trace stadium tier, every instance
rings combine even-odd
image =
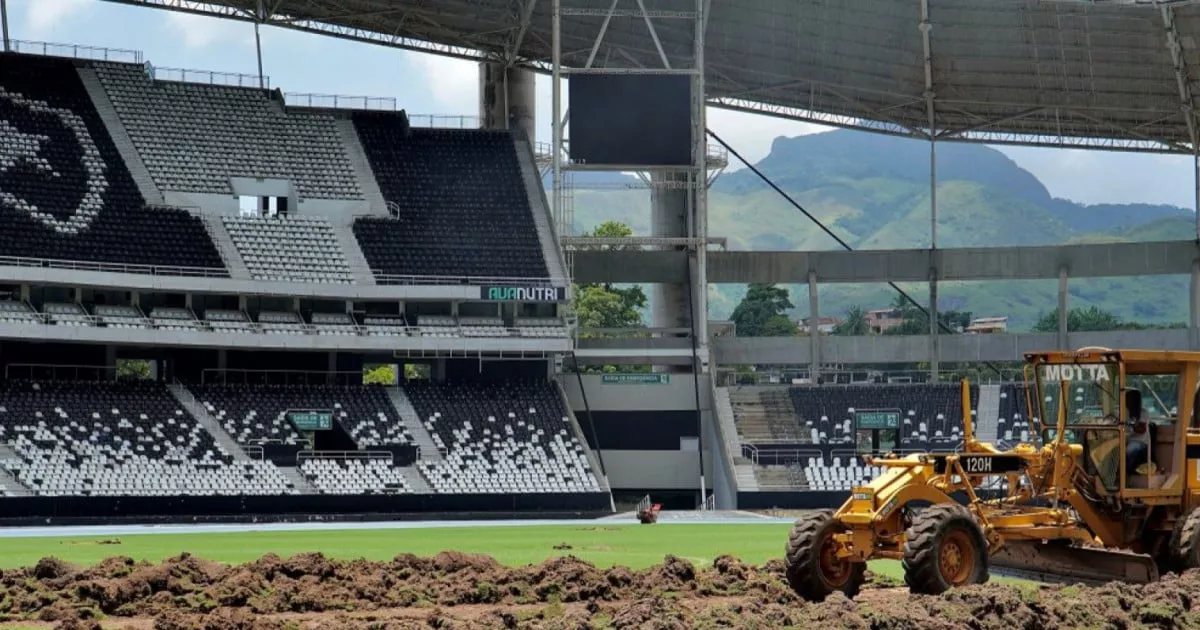
[[[31,490],[42,495],[111,495],[280,494],[292,491],[274,468],[261,462],[237,462],[215,443],[213,436],[185,411],[163,386],[151,383],[83,383],[6,381],[0,388],[0,438],[9,443],[16,459],[0,462]]]
[[[200,219],[181,209],[147,206],[84,87],[74,64],[68,60],[0,53],[0,218],[5,226],[0,232],[0,256],[209,269],[212,276],[224,272],[223,264]]]
[[[416,484],[429,486],[421,491],[443,494],[554,493],[600,492],[582,445],[572,431],[558,390],[548,383],[515,382],[448,385],[410,383],[404,387],[334,386],[194,385],[176,390],[150,381],[112,382],[6,381],[0,389],[0,446],[0,466],[32,494],[47,496],[275,495],[308,492],[337,495],[374,494],[412,494]],[[324,453],[313,449],[285,416],[288,410],[330,410],[338,428],[354,441],[355,450]],[[401,465],[384,448],[414,444],[416,440],[401,416],[426,413],[430,432],[423,438],[430,448],[419,461]],[[221,448],[221,440],[238,445],[278,443],[297,445],[288,461],[259,459],[235,446]],[[295,469],[303,483],[295,483],[287,470]]]
[[[406,388],[415,409],[438,448],[447,451],[443,462],[422,461],[419,466],[436,492],[457,493],[477,488],[496,493],[531,492],[596,492],[601,489],[584,455],[584,448],[571,429],[564,404],[552,384],[543,382],[507,382],[469,385],[417,383]]]
[[[847,490],[880,472],[877,467],[867,466],[857,452],[876,449],[900,452],[935,451],[952,451],[961,444],[963,437],[961,394],[957,383],[921,384],[830,385],[817,387],[736,387],[727,389],[741,455],[751,457],[756,481],[760,488],[783,488],[821,490]],[[878,436],[878,444],[868,442],[872,437],[858,430],[858,413],[881,411],[898,414],[898,431]],[[973,416],[979,406],[980,387],[972,385],[970,392]]]
[[[351,284],[353,279],[349,265],[329,221],[321,217],[248,217],[226,216],[222,218],[225,227],[252,277],[257,280]]]
[[[285,112],[282,102],[263,89],[153,80],[141,64],[94,63],[95,72],[160,190],[231,194],[230,177],[255,177],[291,180],[303,198],[362,199],[362,194],[331,114]]]
[[[383,113],[355,113],[353,122],[384,197],[395,204],[395,217],[364,217],[356,220],[353,230],[368,262],[377,275],[418,276],[545,278],[549,276],[512,135],[506,132],[409,128],[401,116]]]

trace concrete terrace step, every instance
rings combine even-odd
[[[212,435],[218,445],[238,461],[248,461],[252,460],[232,436],[230,436],[220,424],[194,396],[185,386],[179,383],[168,384],[169,391],[191,416]]]
[[[374,215],[387,216],[386,201],[375,178],[368,159],[362,146],[352,120],[348,117],[338,117],[335,122],[336,128],[369,208],[369,213]]]
[[[306,479],[301,471],[296,466],[278,466],[279,469],[285,478],[289,480],[300,493],[304,494],[318,494],[318,490]]]
[[[420,458],[427,461],[440,462],[445,459],[437,447],[431,436],[421,421],[415,409],[400,386],[391,386],[386,388],[389,399],[404,425],[410,430],[416,444],[420,449]]]
[[[112,103],[93,69],[89,68],[78,68],[77,72],[115,146],[145,201],[151,204],[164,204],[163,194],[158,188],[119,117]]]

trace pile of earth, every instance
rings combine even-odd
[[[852,601],[837,594],[816,605],[799,600],[786,586],[780,561],[757,567],[724,555],[702,569],[672,555],[649,569],[635,571],[622,567],[602,569],[568,555],[525,567],[506,567],[485,556],[448,552],[427,559],[405,554],[386,562],[334,560],[315,553],[286,558],[270,555],[243,565],[222,565],[185,554],[156,564],[116,556],[82,569],[48,557],[31,567],[0,572],[0,626],[79,628],[136,628],[161,630],[452,629],[514,628],[587,630],[596,629],[681,630],[695,628],[949,629],[1200,628],[1200,572],[1169,576],[1151,585],[1110,584],[1102,587],[987,584],[956,590],[941,596],[917,596],[882,580],[871,585]]]

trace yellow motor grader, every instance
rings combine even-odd
[[[910,591],[934,595],[955,587],[986,582],[991,572],[1056,582],[1153,582],[1166,572],[1200,568],[1200,366],[1200,352],[1086,349],[1025,354],[1025,404],[1039,438],[1004,449],[975,439],[968,383],[962,382],[964,443],[953,453],[891,454],[864,458],[869,465],[883,467],[883,474],[855,490],[839,509],[811,513],[795,521],[786,546],[786,573],[790,587],[804,598],[818,602],[836,590],[853,597],[862,585],[868,560],[900,559]]]

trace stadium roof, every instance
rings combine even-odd
[[[967,141],[1192,153],[1197,140],[1195,104],[1200,68],[1200,7],[1191,0],[712,0],[706,31],[705,61],[708,96],[713,105],[813,122],[929,138]],[[252,21],[261,1],[267,24],[470,59],[505,61],[549,70],[553,0],[138,0],[110,0]],[[562,0],[562,7],[592,11],[562,17],[563,65],[582,68],[611,6],[619,10],[607,26],[594,67],[662,67],[658,48],[637,0]],[[643,0],[663,50],[675,68],[692,64],[692,20],[678,19],[695,10],[695,0]]]

